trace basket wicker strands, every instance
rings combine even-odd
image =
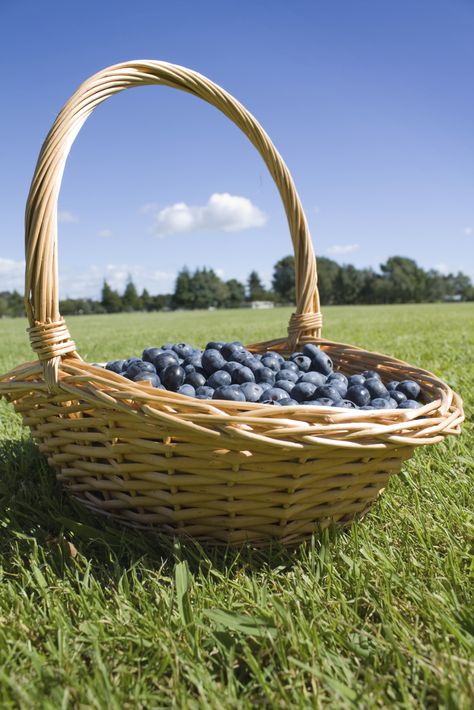
[[[31,345],[39,361],[23,364],[0,378],[0,393],[12,401],[66,488],[90,508],[135,526],[153,526],[172,534],[185,534],[204,541],[237,544],[246,541],[262,544],[274,537],[290,545],[332,522],[347,523],[367,509],[417,446],[439,442],[449,434],[459,434],[463,415],[461,398],[433,374],[388,356],[322,339],[315,257],[304,213],[289,171],[265,132],[247,110],[220,87],[189,69],[157,61],[135,61],[108,67],[84,83],[62,109],[42,147],[28,199],[26,211],[26,280],[25,297]],[[295,253],[296,310],[289,322],[288,337],[248,346],[254,353],[272,349],[286,356],[304,342],[317,342],[346,374],[376,368],[384,380],[413,378],[422,386],[423,407],[416,410],[360,410],[299,406],[280,408],[261,404],[197,400],[171,392],[154,389],[147,383],[132,382],[112,372],[92,366],[81,359],[58,310],[57,249],[57,202],[65,161],[76,134],[95,106],[117,91],[145,84],[161,84],[185,90],[215,105],[244,132],[260,152],[278,188],[286,211]]]

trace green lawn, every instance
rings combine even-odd
[[[346,531],[331,530],[290,552],[277,546],[269,549],[217,550],[122,530],[90,515],[64,496],[10,406],[0,401],[0,706],[30,708],[303,708],[307,707],[354,708],[471,708],[474,703],[474,483],[472,405],[474,386],[474,304],[326,308],[324,336],[387,353],[432,370],[445,379],[464,397],[467,418],[461,438],[416,452],[368,515]],[[68,323],[81,355],[91,362],[139,354],[144,346],[183,339],[199,346],[213,338],[241,339],[248,342],[284,335],[289,309],[267,311],[205,312],[104,316],[68,318]],[[32,358],[22,320],[1,320],[0,325],[0,372]]]

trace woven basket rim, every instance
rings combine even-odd
[[[390,368],[408,373],[422,385],[422,393],[431,388],[434,395],[419,409],[388,409],[362,410],[333,407],[295,405],[282,408],[259,403],[235,402],[228,400],[199,400],[171,391],[155,389],[147,383],[133,382],[116,373],[88,363],[75,354],[62,357],[59,369],[59,388],[70,392],[74,399],[74,387],[78,388],[76,397],[85,396],[85,388],[91,393],[106,393],[128,408],[133,407],[152,414],[154,410],[177,421],[188,418],[196,430],[208,431],[206,421],[218,424],[258,424],[265,421],[282,428],[313,427],[318,424],[323,425],[328,435],[332,426],[350,428],[352,424],[362,437],[372,431],[378,435],[388,434],[413,444],[436,443],[442,439],[443,423],[453,433],[464,419],[462,399],[442,380],[431,372],[385,354],[325,339],[318,339],[317,343],[332,356],[337,367],[341,356],[352,359],[369,355],[375,360],[370,369],[378,369],[382,372]],[[42,370],[40,361],[32,361],[21,365],[0,377],[0,391],[12,397],[17,390],[40,389],[47,391],[47,386],[42,378]],[[288,350],[287,339],[282,339],[250,344],[248,348],[256,352],[268,349],[284,352]],[[414,436],[410,435],[412,426],[419,429]],[[331,437],[328,441],[338,441]]]

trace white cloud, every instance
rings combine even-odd
[[[92,265],[85,271],[77,273],[69,269],[60,270],[60,298],[99,297],[104,279],[108,282],[111,287],[122,293],[130,275],[139,292],[146,287],[151,294],[172,292],[176,277],[176,273],[156,270],[139,265],[119,264],[109,264],[104,267]]]
[[[24,287],[25,261],[16,261],[4,258],[0,258],[0,291],[10,291],[15,290],[23,292]]]
[[[473,231],[473,228],[468,226],[464,228],[464,233],[467,237],[468,236],[472,235]]]
[[[108,229],[102,229],[97,232],[97,236],[106,238],[107,237],[111,237],[113,233],[112,230]]]
[[[66,210],[62,211],[59,211],[57,216],[58,218],[58,222],[63,223],[78,223],[79,219],[78,215]]]
[[[154,225],[153,232],[159,236],[180,233],[187,233],[202,230],[212,231],[235,232],[250,228],[263,226],[267,220],[267,215],[257,207],[247,198],[226,193],[213,193],[205,205],[190,206],[183,202],[174,204],[161,209],[154,217]]]
[[[343,245],[334,245],[325,250],[329,254],[337,256],[347,255],[352,253],[356,251],[360,248],[360,244],[347,244]]]
[[[450,273],[450,269],[448,265],[446,263],[442,262],[435,265],[434,268],[438,272],[443,275],[446,275]]]

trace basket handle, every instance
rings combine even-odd
[[[278,188],[287,217],[295,254],[296,312],[291,316],[288,331],[288,342],[293,345],[303,338],[319,338],[322,324],[317,286],[316,262],[306,218],[290,173],[269,137],[257,121],[235,98],[201,74],[186,68],[161,61],[138,60],[114,65],[95,74],[81,85],[61,110],[43,144],[38,160],[27,200],[25,219],[26,272],[25,277],[25,307],[30,326],[28,330],[32,347],[43,363],[45,380],[50,388],[57,387],[60,358],[67,354],[77,357],[75,345],[59,312],[57,256],[57,202],[66,160],[72,145],[80,129],[94,108],[110,96],[127,88],[151,84],[163,85],[180,89],[199,97],[218,108],[242,130],[262,156]]]

